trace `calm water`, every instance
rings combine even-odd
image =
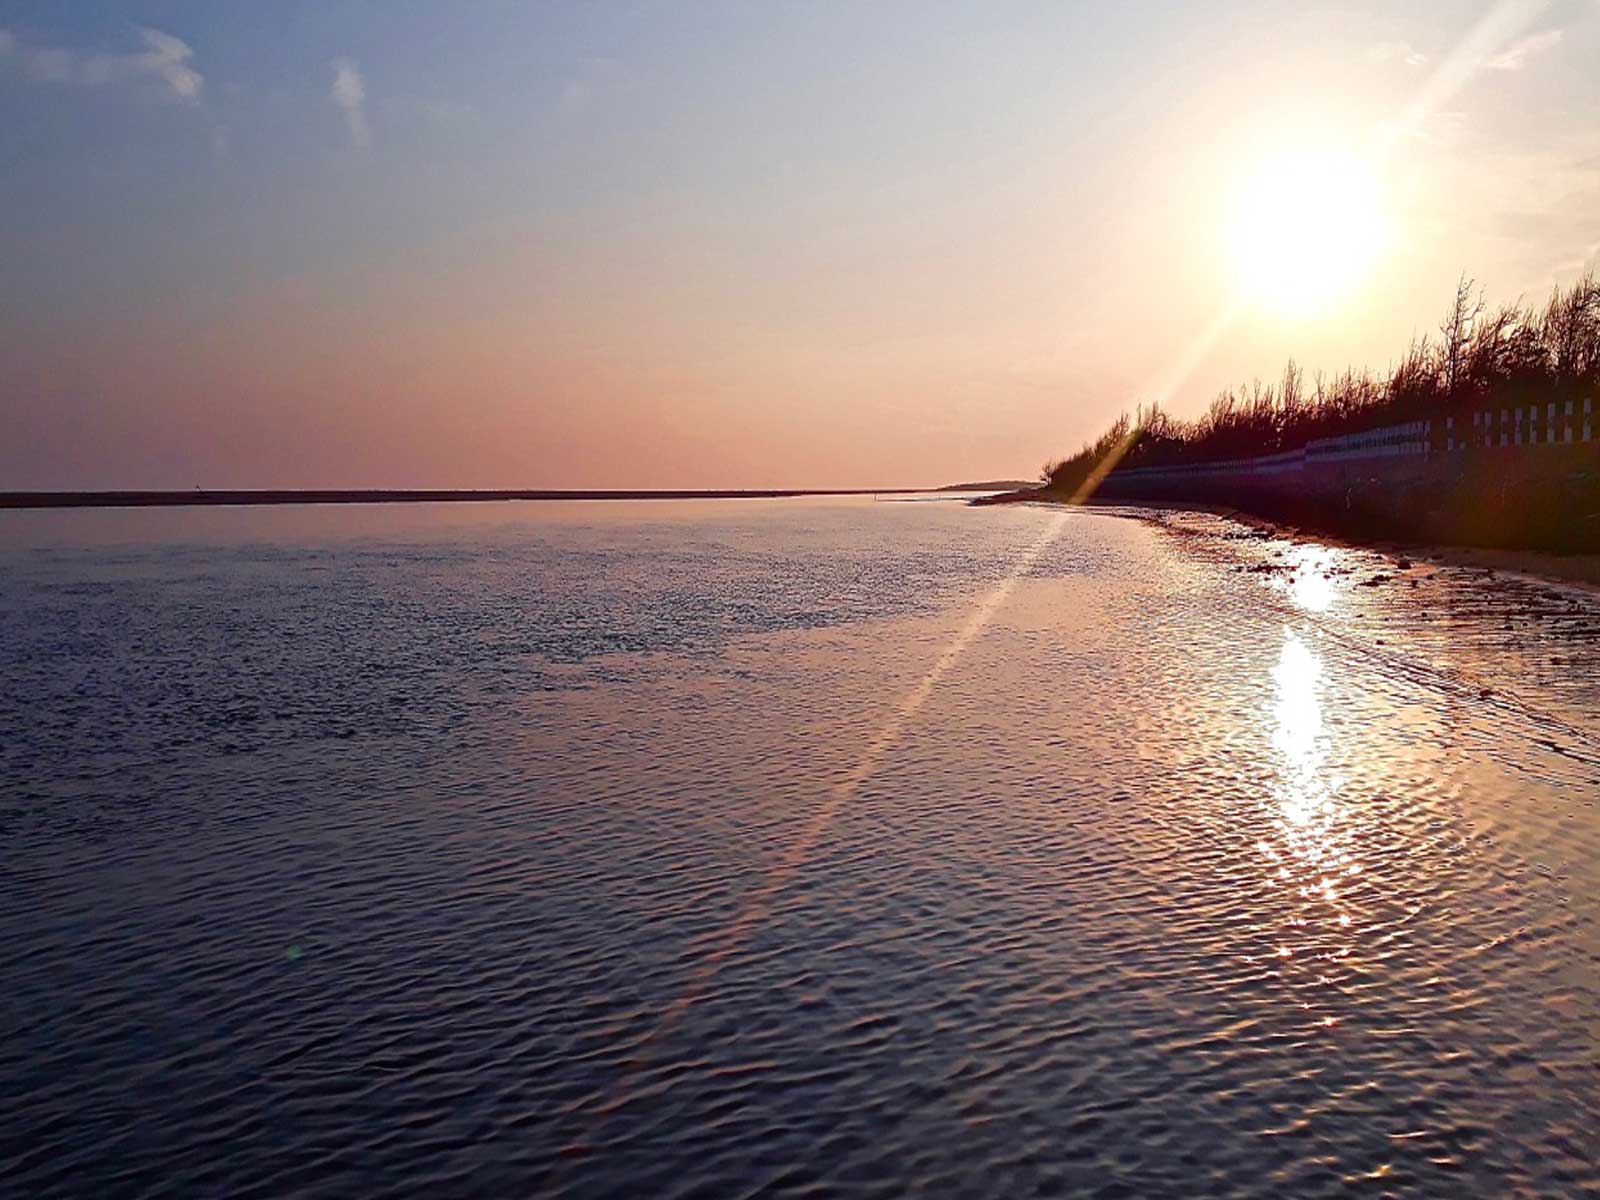
[[[1600,604],[1576,593],[1421,566],[1400,575],[1379,555],[1258,539],[1221,520],[835,500],[0,514],[0,1190],[11,1195],[1061,1195],[1571,1195],[1600,1190]]]

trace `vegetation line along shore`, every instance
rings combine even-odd
[[[1491,310],[1473,281],[1463,277],[1437,334],[1414,340],[1386,378],[1351,369],[1329,379],[1318,373],[1310,382],[1292,359],[1276,386],[1257,381],[1244,388],[1223,390],[1200,417],[1183,421],[1152,404],[1124,414],[1098,438],[1069,457],[1048,462],[1041,473],[1047,490],[1065,495],[1076,494],[1112,469],[1226,461],[1300,449],[1313,439],[1414,420],[1459,416],[1480,410],[1600,397],[1600,284],[1590,272],[1565,289],[1557,288],[1542,309],[1515,303]]]

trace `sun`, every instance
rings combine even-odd
[[[1379,177],[1370,161],[1354,153],[1326,150],[1289,152],[1266,160],[1243,178],[1234,206],[1231,252],[1243,298],[1276,315],[1294,320],[1326,316],[1346,303],[1384,255],[1390,238]]]

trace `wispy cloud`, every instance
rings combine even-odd
[[[1524,37],[1499,52],[1485,59],[1482,64],[1485,69],[1500,71],[1519,71],[1525,67],[1529,59],[1553,48],[1563,40],[1563,30],[1551,29]]]
[[[1470,60],[1464,64],[1469,71],[1478,70],[1510,72],[1523,70],[1531,59],[1553,48],[1562,42],[1565,33],[1560,29],[1549,29],[1526,36],[1497,49],[1483,51],[1475,60]],[[1367,60],[1376,63],[1402,62],[1409,66],[1421,66],[1429,63],[1429,57],[1405,40],[1380,41],[1367,50]]]
[[[1558,44],[1563,36],[1558,28],[1531,34],[1527,32],[1549,7],[1549,0],[1498,0],[1432,70],[1402,118],[1385,124],[1381,144],[1386,151],[1416,136],[1434,113],[1486,70],[1519,70],[1531,57]]]
[[[331,91],[331,99],[343,112],[352,144],[359,148],[364,148],[370,145],[371,136],[365,110],[366,91],[363,77],[357,64],[350,58],[334,59],[332,65],[334,75]]]
[[[38,83],[91,87],[141,81],[156,81],[177,98],[190,103],[199,99],[205,79],[193,65],[194,51],[180,38],[148,27],[138,31],[143,49],[122,53],[111,53],[24,43],[11,31],[0,30],[0,55],[17,58],[26,77]]]
[[[1368,60],[1377,63],[1402,62],[1409,66],[1420,66],[1427,63],[1428,58],[1408,42],[1402,40],[1381,42],[1368,49],[1367,56]]]

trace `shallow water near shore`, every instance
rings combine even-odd
[[[1572,1195],[1600,1186],[1600,604],[1592,594],[1265,536],[1219,517],[917,501],[814,500],[0,513],[0,1095],[0,1189],[22,1195],[1105,1195]]]

